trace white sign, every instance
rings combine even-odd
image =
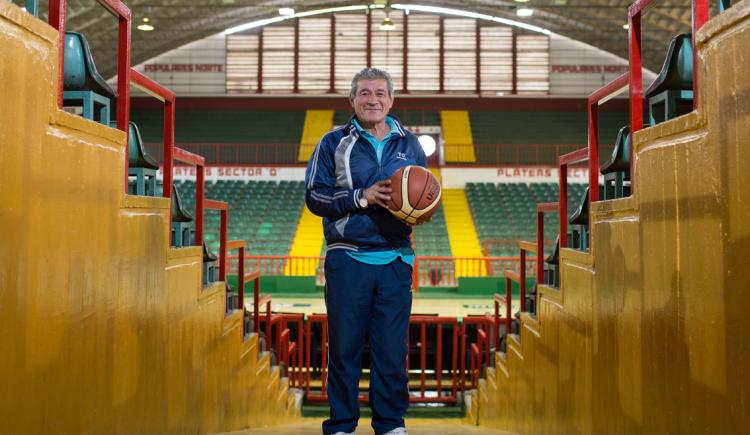
[[[442,184],[444,188],[465,188],[466,182],[511,183],[556,183],[559,179],[557,167],[545,166],[515,166],[511,167],[478,168],[462,167],[449,167],[441,169]],[[569,168],[568,177],[568,183],[588,183],[588,168],[583,167]]]
[[[305,167],[250,166],[249,166],[207,166],[205,169],[205,181],[231,180],[252,181],[304,181],[305,171]],[[195,167],[189,166],[176,166],[174,169],[174,180],[195,180],[197,174]],[[161,168],[158,175],[161,179]]]

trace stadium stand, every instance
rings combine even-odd
[[[673,38],[668,48],[664,63],[658,76],[645,92],[648,103],[651,126],[692,111],[693,105],[693,59],[692,34],[686,33]]]
[[[445,219],[445,214],[441,206],[428,223],[420,225],[414,227],[414,238],[416,251],[419,256],[450,256],[452,255]]]
[[[476,159],[471,125],[468,111],[456,110],[445,110],[440,112],[441,120],[442,132],[445,142],[445,161],[448,163],[475,163]]]
[[[219,181],[206,183],[206,196],[221,201],[229,202],[230,213],[229,239],[245,240],[251,255],[287,255],[301,214],[303,203],[304,187],[302,182],[282,181],[278,183],[271,181]],[[218,213],[207,213],[205,239],[211,250],[218,250],[219,218]],[[184,201],[186,210],[193,210],[195,202],[195,190],[193,181],[176,181],[176,187]]]
[[[307,162],[311,156],[316,145],[320,141],[321,137],[332,129],[333,126],[334,110],[307,110],[306,112],[304,124],[298,156],[299,162]]]
[[[466,183],[466,196],[470,205],[473,219],[486,254],[492,256],[518,256],[517,240],[536,240],[536,204],[557,201],[558,183],[501,183],[496,185],[491,183]],[[557,215],[545,215],[545,252],[549,252],[558,233],[559,219]],[[584,184],[570,184],[569,189],[569,214],[573,212],[585,188]]]
[[[297,163],[299,146],[305,120],[305,111],[214,110],[200,110],[182,109],[175,113],[175,143],[185,150],[205,156],[207,164],[234,164],[253,163],[262,164],[285,163],[289,164]],[[161,110],[141,109],[133,112],[131,119],[139,125],[143,139],[150,151],[152,147],[161,146],[163,123],[163,114]],[[274,145],[260,148],[252,146],[232,146],[232,144]],[[214,152],[218,143],[224,146],[220,153]],[[159,152],[152,152],[152,155],[161,157]]]

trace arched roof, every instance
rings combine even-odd
[[[133,0],[125,2],[133,12],[132,65],[137,64],[193,41],[221,32],[228,28],[250,21],[277,16],[279,7],[291,7],[298,11],[366,3],[347,0],[320,1],[316,0]],[[627,8],[630,3],[622,0],[531,0],[527,4],[511,1],[475,0],[437,0],[429,2],[399,2],[454,8],[527,22],[567,37],[584,42],[627,59],[627,31],[622,27],[627,21]],[[690,31],[691,3],[686,0],[660,0],[644,13],[642,39],[644,66],[654,71],[659,71],[669,40],[677,34]],[[106,77],[115,74],[117,21],[98,3],[88,0],[68,0],[67,29],[85,32],[96,56],[98,67]],[[137,31],[135,27],[147,15],[157,30],[150,32]],[[532,7],[535,11],[532,17],[522,18],[516,15],[516,7]],[[44,4],[40,10],[47,11]]]

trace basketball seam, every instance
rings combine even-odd
[[[416,204],[419,204],[427,189],[425,187],[421,192],[420,196],[416,202]],[[410,201],[409,200],[409,205],[410,205],[412,209],[408,215],[407,214],[407,218],[411,216],[413,212],[417,210],[416,206],[411,205]],[[408,191],[407,194],[407,200],[409,199],[408,196]],[[430,180],[429,176],[427,180]],[[408,185],[408,181],[407,179],[407,183]]]

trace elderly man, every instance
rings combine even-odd
[[[361,370],[361,355],[367,339],[371,353],[369,403],[373,413],[372,424],[376,434],[407,434],[403,417],[408,407],[409,398],[406,362],[408,349],[407,336],[412,299],[411,279],[414,256],[410,241],[411,227],[394,218],[385,208],[391,192],[389,177],[398,169],[407,165],[426,166],[426,157],[415,135],[405,130],[396,118],[388,115],[394,100],[392,79],[386,71],[367,67],[354,76],[351,87],[350,101],[355,113],[346,125],[325,135],[315,149],[306,171],[306,204],[312,212],[322,217],[327,246],[325,265],[326,288],[325,297],[328,315],[329,347],[327,389],[330,405],[330,418],[323,423],[323,434],[353,435],[359,419],[358,386]]]

